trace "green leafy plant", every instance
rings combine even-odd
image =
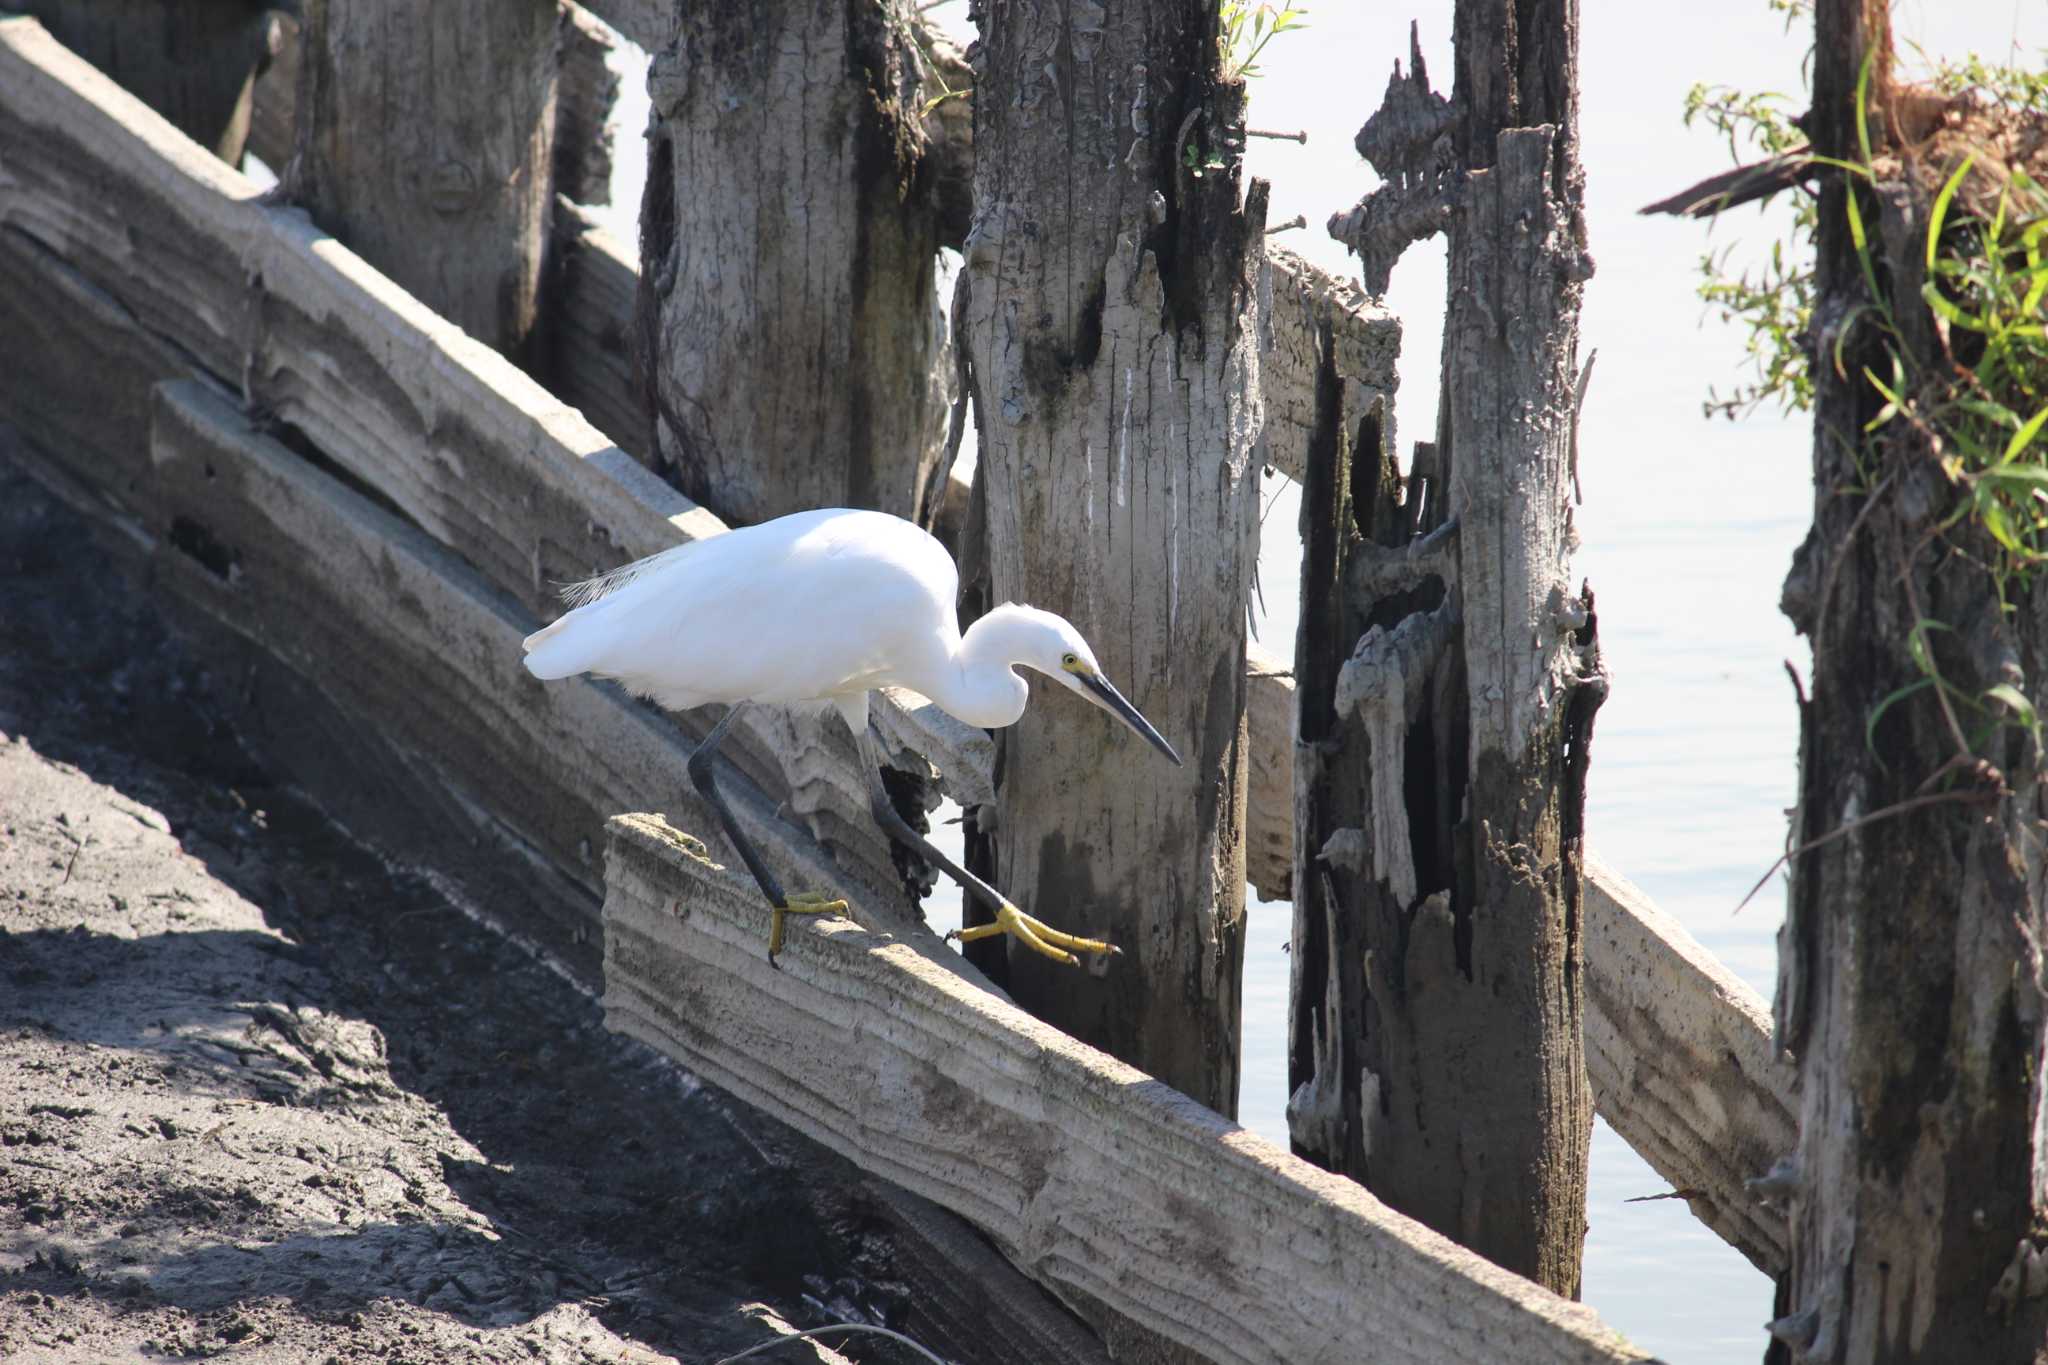
[[[1701,256],[1699,296],[1720,319],[1746,329],[1746,358],[1753,377],[1725,392],[1710,384],[1702,413],[1736,419],[1774,401],[1786,413],[1809,410],[1814,395],[1805,349],[1813,302],[1812,244],[1817,223],[1817,200],[1802,191],[1793,205],[1789,235],[1772,243],[1766,263],[1738,273],[1730,269],[1733,244]],[[1685,125],[1706,124],[1725,138],[1731,160],[1740,163],[1760,155],[1770,158],[1796,155],[1805,145],[1804,135],[1793,124],[1786,96],[1776,92],[1746,94],[1727,87],[1700,84],[1688,91],[1684,112]]]
[[[1788,412],[1812,407],[1815,367],[1828,364],[1841,376],[1851,335],[1876,328],[1879,359],[1859,372],[1877,402],[1864,430],[1882,446],[1892,430],[1914,450],[1932,452],[1955,497],[1949,514],[1930,532],[1965,562],[1979,564],[2004,611],[2048,559],[2048,211],[2048,190],[2021,165],[1987,165],[1964,137],[1930,142],[1905,159],[1873,156],[1868,63],[1856,89],[1858,147],[1848,160],[1815,156],[1788,115],[1786,97],[1699,86],[1687,97],[1686,122],[1703,121],[1724,135],[1737,162],[1755,157],[1851,179],[1853,190],[1840,201],[1864,283],[1864,300],[1831,326],[1826,350],[1814,353],[1812,248],[1821,200],[1800,190],[1788,238],[1773,245],[1767,264],[1738,274],[1728,270],[1728,250],[1703,258],[1701,297],[1723,317],[1747,329],[1752,378],[1725,396],[1711,390],[1704,410],[1734,417],[1773,399]],[[1906,651],[1917,677],[1880,701],[1867,718],[1867,736],[1874,749],[1878,724],[1892,707],[1924,692],[1938,702],[1959,749],[1951,764],[1973,762],[1994,731],[2016,726],[2041,741],[2041,721],[2023,691],[2004,682],[1979,692],[1958,686],[1942,673],[1935,640],[1953,625],[1927,617],[1915,600]],[[1916,363],[1902,339],[1867,214],[1879,188],[1926,202],[1921,291],[1940,351],[1938,364]],[[1934,66],[1932,83],[1983,128],[2048,114],[2048,71],[1991,66],[1973,57],[1960,64]],[[1875,498],[1894,474],[1866,464],[1862,492]],[[1929,202],[1930,180],[1913,180],[1913,163],[1946,169]],[[1772,0],[1789,13],[1804,0]],[[1898,580],[1912,596],[1910,575]]]
[[[1266,2],[1248,4],[1241,0],[1225,0],[1220,9],[1219,40],[1223,55],[1224,76],[1228,80],[1248,79],[1259,74],[1257,60],[1268,43],[1279,34],[1304,28],[1307,11],[1288,0],[1279,6]]]
[[[1191,140],[1184,145],[1182,156],[1182,164],[1192,178],[1200,180],[1206,173],[1228,169],[1229,163],[1213,151],[1204,151],[1196,140]]]

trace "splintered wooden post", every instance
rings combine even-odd
[[[1389,184],[1331,227],[1359,252],[1377,289],[1407,243],[1448,228],[1451,266],[1439,442],[1421,447],[1405,488],[1388,456],[1360,445],[1335,409],[1305,489],[1296,869],[1297,907],[1290,1119],[1296,1149],[1357,1176],[1393,1205],[1562,1294],[1578,1292],[1591,1105],[1583,1055],[1583,797],[1592,715],[1604,696],[1590,599],[1568,583],[1578,303],[1587,274],[1576,150],[1576,23],[1567,4],[1514,12],[1500,0],[1462,0],[1457,9],[1458,101],[1432,94],[1418,49],[1357,141]],[[1438,161],[1446,144],[1465,162],[1461,179]]]
[[[1244,891],[1246,599],[1256,548],[1260,406],[1256,295],[1266,197],[1261,182],[1239,203],[1243,86],[1220,77],[1213,4],[1152,0],[1101,13],[1087,43],[1054,48],[1029,7],[990,7],[976,53],[976,222],[966,246],[967,346],[986,491],[985,530],[994,601],[1021,601],[1066,615],[1091,642],[1107,675],[1182,753],[1181,769],[1060,688],[1043,688],[1021,722],[1007,730],[995,854],[997,884],[1021,905],[1058,913],[1062,928],[1114,940],[1124,953],[1103,972],[1076,971],[1011,949],[1010,988],[1035,1013],[1228,1114],[1237,1106]]]
[[[438,312],[506,355],[525,362],[538,317],[541,271],[553,205],[552,166],[557,81],[558,13],[553,0],[438,0],[432,5],[387,5],[358,0],[306,0],[290,194],[326,229]]]
[[[733,522],[751,523],[818,506],[859,506],[925,520],[942,483],[951,363],[940,364],[944,327],[935,292],[939,219],[921,110],[926,94],[906,0],[856,0],[839,6],[774,0],[754,5],[681,5],[674,37],[651,55],[647,185],[641,213],[641,286],[638,327],[659,469],[687,493]]]
[[[2017,319],[2023,285],[2008,297],[1980,282],[1990,272],[2014,268],[2021,232],[2048,219],[2040,115],[1993,103],[1927,136],[1906,121],[1915,91],[1894,75],[1889,6],[1883,0],[1823,0],[1814,7],[1813,108],[1804,122],[1821,166],[1850,163],[1862,174],[1819,173],[1814,262],[1813,529],[1795,557],[1781,599],[1792,622],[1812,641],[1811,696],[1802,697],[1798,798],[1785,920],[1779,935],[1777,1042],[1801,1070],[1801,1121],[1796,1159],[1778,1181],[1791,1213],[1789,1281],[1770,1327],[1779,1351],[1813,1365],[1911,1360],[2016,1365],[2048,1356],[2048,994],[2043,969],[2042,756],[2037,714],[2047,705],[2048,614],[2037,567],[2018,536],[2037,537],[2033,494],[2001,504],[1989,477],[2042,475],[2041,443],[2005,450],[2021,414],[1994,427],[1994,442],[1970,428],[2001,405],[2039,411],[2040,345],[2008,353],[1959,325],[1952,335],[1928,305]],[[2006,248],[1986,249],[1992,221],[2004,220],[2011,265],[1985,263]],[[1907,375],[1897,414],[1884,376]]]

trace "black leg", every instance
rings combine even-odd
[[[731,808],[717,788],[714,773],[716,751],[746,702],[736,703],[693,750],[686,764],[694,788],[711,804],[728,839],[773,909],[768,954],[772,966],[783,944],[787,913],[845,913],[846,901],[808,894],[798,897],[794,906],[740,827]]]
[[[870,733],[863,732],[859,736],[868,788],[871,815],[888,834],[943,870],[964,888],[985,901],[991,909],[999,910],[1010,902],[980,878],[960,867],[933,845],[904,819],[887,793],[882,777],[882,765]]]
[[[864,726],[856,736],[864,759],[872,817],[891,836],[916,851],[954,878],[963,888],[984,900],[997,914],[996,922],[956,931],[951,936],[966,941],[1008,933],[1041,954],[1069,964],[1077,964],[1076,951],[1120,956],[1120,950],[1105,942],[1073,936],[1054,929],[1022,911],[990,885],[945,856],[901,816],[888,796],[881,775],[882,765],[870,734]]]

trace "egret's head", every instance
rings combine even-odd
[[[1029,654],[1016,661],[1042,673],[1111,714],[1178,765],[1182,762],[1175,750],[1131,703],[1104,677],[1091,647],[1071,623],[1052,613],[1030,608],[1014,609],[1032,623],[1027,642]]]

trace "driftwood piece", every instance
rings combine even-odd
[[[1497,1361],[1507,1342],[1520,1362],[1643,1360],[1588,1309],[1551,1295],[1386,1209],[1358,1186],[1299,1161],[1175,1092],[968,984],[938,950],[876,936],[837,919],[793,939],[777,973],[747,949],[766,924],[766,910],[705,870],[674,831],[650,816],[612,820],[606,867],[606,1005],[608,1024],[681,1060],[698,1074],[836,1148],[860,1165],[973,1220],[1027,1271],[1084,1315],[1102,1321],[1105,1310],[1213,1361],[1293,1362],[1379,1356],[1422,1362]]]

